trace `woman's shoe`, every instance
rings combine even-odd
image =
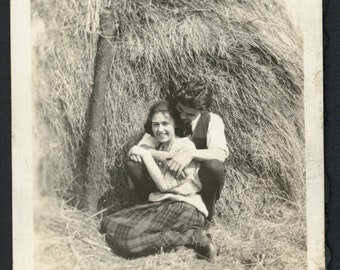
[[[213,242],[210,234],[208,230],[200,228],[194,232],[193,239],[193,246],[198,258],[207,260],[212,261],[215,259],[216,255],[216,248]]]

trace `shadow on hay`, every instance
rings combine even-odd
[[[104,216],[128,207],[134,205],[139,202],[138,196],[135,191],[130,189],[128,182],[128,176],[126,171],[124,167],[124,162],[129,159],[127,154],[130,148],[134,145],[136,145],[141,138],[144,133],[140,132],[130,137],[129,136],[120,151],[116,153],[115,161],[107,170],[106,175],[108,184],[106,188],[98,200],[97,209],[99,211],[103,211]]]

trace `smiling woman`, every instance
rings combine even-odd
[[[214,259],[216,251],[211,238],[200,229],[207,224],[208,211],[199,193],[203,187],[198,177],[199,163],[192,161],[186,168],[186,178],[180,180],[176,179],[164,168],[164,164],[156,163],[149,151],[139,146],[135,146],[130,149],[129,155],[139,156],[143,163],[153,183],[152,189],[149,190],[149,202],[119,211],[103,219],[101,223],[101,231],[106,234],[106,240],[115,253],[127,257],[137,257],[155,253],[163,250],[168,251],[179,246],[193,247],[199,255],[209,260]],[[175,124],[181,119],[175,117],[175,113],[166,102],[160,102],[152,106],[145,126],[152,129],[152,134],[159,144],[159,151],[165,153],[183,151],[195,148],[194,144],[187,138],[180,138],[176,136]]]

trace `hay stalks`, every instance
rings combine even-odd
[[[148,108],[156,100],[172,95],[175,90],[170,87],[184,80],[203,80],[215,90],[215,96],[213,110],[223,118],[226,128],[226,136],[232,153],[227,164],[226,184],[218,208],[219,215],[227,224],[232,225],[252,220],[252,218],[278,219],[286,207],[294,212],[304,208],[304,149],[302,45],[301,38],[291,29],[281,5],[276,0],[241,1],[235,0],[195,1],[171,0],[112,1],[112,11],[117,11],[119,35],[110,45],[112,53],[108,87],[105,99],[102,123],[103,148],[101,163],[102,177],[98,178],[95,193],[103,195],[99,203],[99,211],[108,207],[114,211],[136,202],[134,195],[129,192],[123,161],[130,146],[137,142],[143,131],[142,127]],[[36,0],[32,2],[32,19],[41,21],[44,29],[33,47],[37,57],[36,74],[33,79],[35,94],[37,151],[36,156],[39,178],[37,185],[45,194],[53,194],[71,201],[77,197],[77,184],[81,175],[79,160],[84,139],[86,114],[94,80],[94,66],[99,30],[99,16],[103,11],[100,1],[80,1],[76,0],[51,2]]]

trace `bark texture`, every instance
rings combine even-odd
[[[112,43],[117,33],[117,25],[113,11],[104,10],[100,18],[100,33],[97,45],[97,53],[95,58],[94,73],[94,79],[93,90],[89,100],[89,104],[86,119],[86,127],[84,145],[83,158],[81,156],[83,172],[82,183],[80,183],[81,195],[79,206],[93,213],[97,211],[97,206],[100,195],[100,184],[104,175],[104,155],[102,129],[103,131],[103,119],[105,104],[105,97],[109,84],[109,73],[112,66]]]

